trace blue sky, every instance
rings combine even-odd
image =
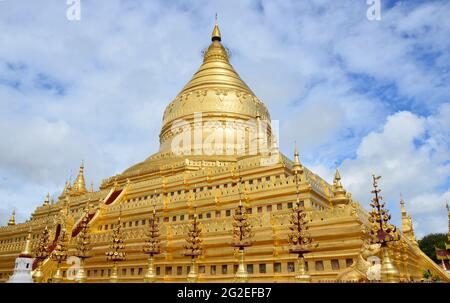
[[[16,209],[19,221],[27,219],[48,193],[57,196],[68,178],[75,177],[80,161],[85,161],[87,180],[97,186],[102,179],[120,172],[157,151],[159,130],[164,109],[201,64],[201,51],[208,45],[216,11],[219,19],[224,44],[232,51],[232,63],[243,79],[269,108],[272,119],[280,120],[280,148],[290,157],[297,141],[303,163],[331,182],[336,165],[340,168],[344,186],[366,207],[370,198],[370,177],[373,172],[383,176],[381,186],[395,223],[399,223],[399,196],[402,191],[419,236],[432,232],[447,232],[445,200],[450,198],[450,5],[447,1],[382,1],[381,21],[369,21],[366,16],[368,6],[365,0],[313,1],[81,1],[81,21],[68,21],[66,15],[68,6],[65,1],[0,0],[0,168],[0,224],[5,224],[12,209]]]

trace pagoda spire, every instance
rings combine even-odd
[[[295,173],[302,173],[303,170],[301,169],[303,168],[299,158],[299,152],[297,146],[295,146],[294,153],[294,164],[293,168]]]
[[[50,194],[48,193],[45,198],[43,205],[44,206],[49,206],[50,202]]]
[[[84,175],[84,163],[82,162],[80,166],[78,175],[73,185],[73,188],[74,192],[79,193],[85,193],[87,192]]]
[[[215,25],[212,33],[211,40],[214,41],[221,41],[221,35],[217,21],[217,14],[216,12],[215,19]]]
[[[402,231],[405,236],[414,243],[418,244],[417,243],[414,232],[413,228],[412,219],[408,214],[405,207],[405,202],[403,198],[402,194],[400,194],[400,206],[401,210],[402,226]]]
[[[27,237],[27,238],[24,249],[20,254],[19,257],[28,258],[32,258],[31,241],[31,228],[30,226],[29,231]]]
[[[338,168],[336,168],[335,174],[333,182],[333,185],[332,189],[334,196],[332,199],[332,201],[334,205],[339,204],[344,204],[348,202],[349,200],[347,196],[346,190],[344,188],[341,182],[341,176],[339,172]]]
[[[8,226],[14,226],[16,224],[15,221],[15,209],[14,209],[8,222]]]

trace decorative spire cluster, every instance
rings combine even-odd
[[[311,237],[308,231],[309,230],[307,214],[304,208],[297,199],[297,200],[292,209],[290,220],[290,224],[289,228],[291,232],[289,233],[288,237],[288,241],[291,247],[290,250],[291,253],[296,253],[302,255],[310,251],[310,246],[313,242]]]
[[[309,229],[307,214],[303,205],[300,204],[299,177],[299,170],[294,167],[294,171],[296,184],[296,201],[292,209],[290,220],[290,227],[289,225],[290,232],[288,235],[288,242],[290,247],[289,252],[298,255],[296,273],[295,278],[297,282],[311,282],[311,276],[307,272],[305,264],[304,254],[310,252],[313,241],[308,231]],[[297,158],[294,162],[299,164],[297,148],[294,154],[297,154]]]
[[[90,243],[89,225],[88,227],[89,219],[89,208],[84,209],[84,213],[79,226],[80,226],[80,231],[78,235],[77,234],[76,247],[76,251],[74,255],[80,258],[81,259],[85,259],[91,257],[90,251],[91,250]]]
[[[66,182],[64,189],[59,198],[61,199],[65,198],[69,196],[76,196],[84,194],[88,192],[86,186],[86,184],[84,174],[84,163],[82,162],[79,169],[79,172],[73,184],[69,181]]]
[[[113,231],[113,234],[111,239],[110,250],[106,252],[107,259],[108,261],[117,262],[124,261],[126,257],[126,253],[123,251],[125,247],[124,245],[123,234],[121,228],[122,226],[120,217],[119,215],[118,221]]]
[[[372,209],[369,214],[369,221],[371,224],[371,234],[373,243],[379,243],[383,246],[392,241],[397,241],[399,238],[399,234],[396,227],[390,223],[391,216],[388,211],[385,207],[385,203],[381,202],[383,198],[378,194],[382,191],[378,187],[378,180],[382,177],[373,175],[373,184],[374,190],[370,191],[374,194],[371,205]]]
[[[35,258],[41,261],[45,259],[49,256],[48,248],[49,244],[49,231],[47,225],[46,225],[42,231],[42,232],[38,240],[38,242],[33,254]]]
[[[247,212],[241,201],[237,207],[233,216],[234,221],[233,222],[233,246],[240,248],[250,246],[252,245],[252,239],[253,235],[251,223],[250,223]]]
[[[193,219],[188,229],[188,234],[186,240],[185,238],[186,243],[184,247],[185,249],[184,255],[187,256],[194,258],[199,256],[202,255],[202,251],[201,242],[202,244],[201,235],[201,229],[200,224],[197,220],[197,215],[194,211]]]
[[[240,249],[247,247],[252,245],[252,239],[253,235],[252,228],[246,209],[243,204],[241,198],[238,206],[235,210],[233,217],[233,224],[232,222],[233,230],[233,240],[232,245]]]
[[[143,250],[144,253],[150,255],[148,256],[153,256],[160,253],[160,242],[159,235],[160,237],[159,228],[159,221],[156,215],[156,212],[155,205],[151,216],[149,220],[149,227],[147,233],[147,239],[144,247]]]

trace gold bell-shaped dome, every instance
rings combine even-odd
[[[216,135],[218,130],[223,131],[223,137],[228,136],[227,148],[231,147],[232,153],[237,154],[242,150],[242,146],[237,146],[238,137],[243,135],[237,133],[239,129],[245,129],[247,121],[255,120],[257,116],[269,125],[267,134],[270,138],[270,117],[266,106],[259,100],[248,86],[240,77],[229,61],[229,52],[221,43],[222,38],[218,25],[215,24],[212,34],[211,43],[205,52],[202,65],[173,101],[166,108],[163,118],[163,124],[160,134],[160,153],[173,153],[174,137],[186,135],[186,131],[192,132],[194,126],[201,126],[201,139]],[[184,146],[184,150],[192,154],[199,154],[199,149],[203,155],[205,151],[193,139],[191,148]],[[221,153],[216,149],[215,154]],[[192,138],[196,135],[192,133]]]

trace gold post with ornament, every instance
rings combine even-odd
[[[378,176],[372,175],[374,189],[371,191],[374,195],[371,205],[372,209],[369,214],[369,221],[371,225],[371,229],[370,231],[372,243],[377,243],[381,245],[382,264],[381,267],[381,276],[382,282],[387,282],[391,283],[399,281],[399,272],[392,261],[389,251],[388,244],[389,242],[398,241],[400,236],[395,226],[390,223],[391,216],[385,207],[385,203],[381,202],[382,198],[379,194],[381,191],[378,187],[378,181],[382,176]]]
[[[184,255],[190,257],[191,257],[191,263],[190,270],[187,277],[187,282],[192,283],[197,282],[198,278],[197,266],[196,261],[199,256],[202,255],[202,250],[201,243],[202,241],[200,237],[201,235],[201,229],[200,224],[197,220],[196,210],[194,210],[193,218],[188,230],[188,235],[186,239],[185,238],[186,243],[184,247],[185,249]]]
[[[239,203],[234,213],[233,218],[233,239],[232,246],[238,249],[239,257],[239,261],[238,268],[235,275],[235,282],[240,283],[244,283],[248,282],[249,275],[246,268],[245,263],[245,247],[248,247],[252,245],[252,239],[253,235],[252,228],[246,209],[242,201],[242,195],[240,186],[242,182],[242,179],[239,175],[239,182],[238,186],[239,190]]]
[[[85,269],[85,260],[91,257],[91,250],[90,241],[89,226],[88,226],[90,218],[90,211],[91,205],[87,205],[89,206],[84,210],[84,214],[79,224],[80,231],[77,237],[77,244],[76,251],[74,255],[80,259],[80,266],[77,272],[76,277],[76,281],[80,283],[86,282],[87,277]]]
[[[147,239],[144,247],[143,252],[148,255],[148,266],[147,271],[144,277],[144,281],[148,283],[155,282],[156,276],[154,268],[154,256],[161,253],[160,248],[160,242],[159,235],[160,237],[159,228],[159,220],[156,214],[156,207],[154,202],[153,207],[153,211],[151,216],[149,220],[149,228],[147,234]]]
[[[54,275],[53,276],[53,282],[55,283],[59,283],[63,281],[63,277],[61,267],[61,263],[66,261],[68,256],[68,249],[67,244],[68,240],[67,231],[65,226],[61,227],[61,232],[58,239],[57,244],[55,249],[51,255],[52,260],[57,262],[57,267]]]
[[[123,234],[121,229],[122,225],[121,220],[121,204],[120,209],[118,220],[114,229],[111,239],[110,250],[106,252],[106,256],[108,261],[113,261],[113,266],[110,277],[110,283],[118,283],[118,270],[117,263],[126,260],[126,253],[123,251],[125,247],[124,245]]]
[[[309,228],[307,214],[304,207],[299,200],[299,169],[298,152],[296,148],[295,153],[295,157],[296,161],[294,167],[294,172],[296,184],[296,202],[292,209],[290,221],[290,232],[288,236],[288,242],[290,246],[289,252],[298,255],[296,272],[295,277],[296,282],[301,283],[307,283],[311,282],[311,277],[306,269],[304,255],[312,251],[313,241],[308,231]]]

